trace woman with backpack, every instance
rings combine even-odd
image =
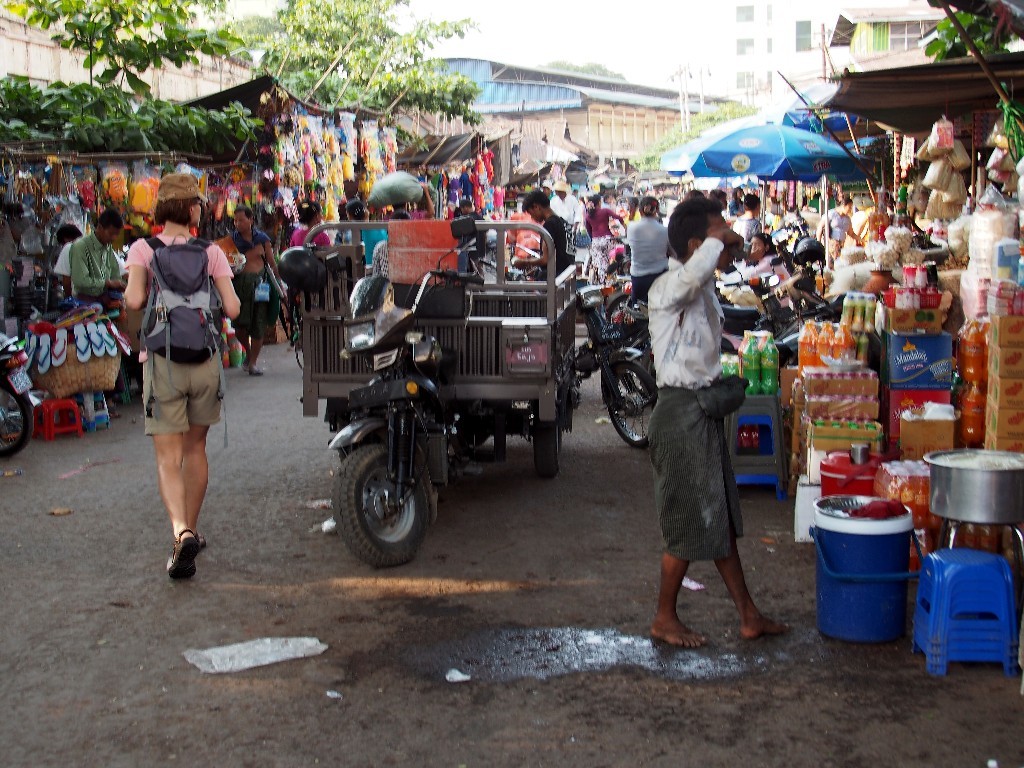
[[[220,246],[192,238],[190,228],[198,225],[205,200],[194,175],[174,172],[160,181],[154,220],[165,229],[155,238],[137,240],[129,250],[127,261],[129,274],[125,297],[129,309],[146,309],[142,332],[143,392],[146,434],[152,436],[156,456],[159,490],[172,525],[174,544],[166,569],[172,579],[189,578],[195,574],[195,559],[206,540],[197,533],[197,522],[208,485],[207,434],[210,426],[221,420],[222,378],[221,359],[217,348],[220,328],[215,326],[212,305],[216,303],[210,283],[217,291],[224,316],[235,319],[241,306],[232,284],[232,270]]]

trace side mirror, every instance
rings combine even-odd
[[[477,233],[476,220],[471,216],[459,216],[452,220],[450,225],[450,229],[453,237],[457,240],[467,236],[473,235]]]

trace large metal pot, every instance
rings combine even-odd
[[[1013,524],[1024,520],[1024,454],[1009,452],[965,449],[933,452],[923,458],[930,466],[930,501],[932,513],[946,519],[979,524]]]

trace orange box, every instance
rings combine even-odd
[[[1004,438],[998,437],[992,434],[986,433],[984,446],[985,450],[989,450],[1008,451],[1024,453],[1024,439]]]
[[[994,377],[989,380],[987,397],[989,402],[998,408],[1024,409],[1024,379],[1003,377]]]
[[[838,395],[808,395],[804,411],[806,415],[812,419],[842,419],[863,421],[864,420],[877,420],[879,415],[879,401],[877,397],[869,397]]]
[[[996,316],[991,318],[991,345],[1003,348],[1024,348],[1024,316]]]
[[[942,330],[942,321],[941,312],[936,309],[894,309],[886,309],[886,330],[893,333],[904,334],[924,333],[929,334],[939,334]]]
[[[388,226],[388,262],[389,276],[392,282],[402,284],[418,284],[428,271],[438,269],[456,269],[458,260],[456,251],[457,242],[452,235],[449,222],[441,220],[411,220],[407,221],[389,221]]]
[[[1009,378],[1020,379],[1024,378],[1024,348],[1004,347],[993,344],[989,349],[988,371],[990,381],[996,378]]]
[[[942,450],[952,450],[955,446],[956,421],[952,419],[946,420],[926,420],[907,418],[908,411],[903,411],[900,415],[899,441],[903,460],[921,460],[927,452]],[[919,415],[923,409],[915,408],[908,412]]]
[[[1006,439],[1024,440],[1024,410],[1001,407],[997,407],[989,400],[986,405],[986,436],[991,435],[995,438]]]

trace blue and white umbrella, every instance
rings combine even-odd
[[[752,174],[762,180],[785,180],[815,182],[826,176],[847,179],[863,177],[856,163],[840,145],[818,134],[783,125],[767,124],[741,127],[723,134],[705,135],[662,155],[660,168],[668,172],[680,174],[689,172],[698,177],[731,177]]]

